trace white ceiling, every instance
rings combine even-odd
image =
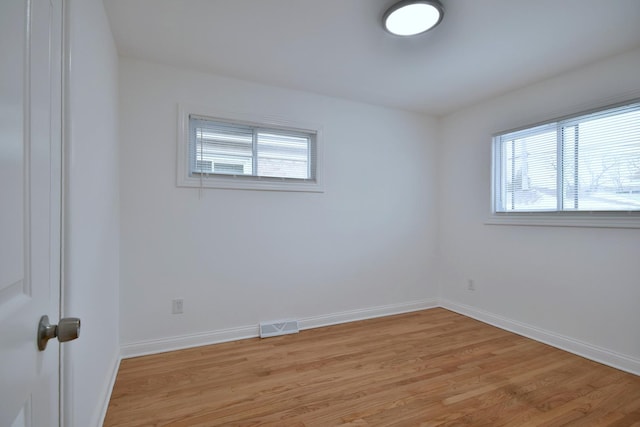
[[[119,53],[123,56],[143,59],[278,86],[426,113],[439,116],[518,87],[524,86],[618,53],[640,47],[640,0],[442,0],[446,11],[443,22],[436,29],[411,39],[398,38],[385,32],[380,22],[383,13],[395,0],[104,0]]]

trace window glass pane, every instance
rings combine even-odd
[[[555,131],[546,131],[538,134],[531,134],[521,138],[509,139],[509,135],[505,135],[502,139],[503,177],[503,210],[508,211],[522,211],[553,210],[557,209],[557,192],[556,153],[557,147]]]
[[[640,111],[635,110],[614,115],[608,114],[586,120],[564,128],[565,142],[565,176],[572,175],[573,182],[577,181],[577,191],[565,187],[565,208],[581,210],[640,210]],[[566,202],[567,197],[575,199],[569,206]]]
[[[310,137],[284,135],[267,132],[259,132],[257,139],[257,143],[258,163],[258,176],[306,179],[310,178],[309,165]]]

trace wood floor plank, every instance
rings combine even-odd
[[[640,377],[616,370],[443,309],[432,309],[423,311],[303,331],[298,334],[264,339],[251,339],[123,360],[118,373],[104,427],[168,426],[207,427],[216,426],[456,426],[463,425],[512,426],[565,425],[588,426],[640,426]]]

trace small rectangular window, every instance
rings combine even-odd
[[[291,191],[322,191],[319,180],[318,130],[303,127],[255,122],[254,120],[220,118],[180,112],[185,134],[179,142],[178,185],[183,186]]]
[[[493,180],[494,184],[494,211],[499,213],[538,212],[591,212],[640,211],[640,102],[564,119],[541,125],[497,135],[494,138]]]

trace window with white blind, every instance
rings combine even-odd
[[[594,213],[640,213],[640,101],[571,117],[540,125],[496,135],[493,142],[493,209],[496,214],[589,212]]]
[[[291,191],[305,191],[318,192],[322,191],[319,180],[318,129],[279,123],[256,122],[242,118],[237,119],[221,118],[182,112],[184,134],[180,142],[182,155],[179,161],[178,182],[180,186]]]

